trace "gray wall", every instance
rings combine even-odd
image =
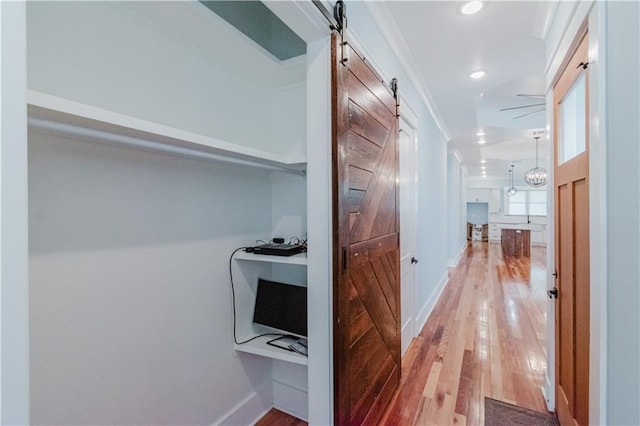
[[[230,292],[227,260],[233,248],[271,235],[271,184],[268,172],[239,166],[172,157],[164,155],[31,133],[29,139],[29,172],[31,403],[31,421],[35,424],[212,424],[255,390],[271,386],[271,363],[266,358],[236,355],[232,349]]]
[[[639,206],[640,182],[640,156],[639,143],[640,91],[638,74],[640,53],[639,6],[638,2],[606,2],[606,86],[607,192],[608,271],[607,342],[607,376],[608,424],[623,425],[640,425],[640,339],[639,267],[640,249]]]

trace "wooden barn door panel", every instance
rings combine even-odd
[[[333,70],[333,168],[334,190],[334,336],[335,402],[335,420],[338,425],[377,424],[399,382],[400,376],[400,299],[398,199],[397,179],[398,169],[398,124],[396,99],[362,57],[347,44],[343,44],[340,34],[332,37]]]

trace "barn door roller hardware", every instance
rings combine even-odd
[[[390,83],[389,85],[395,99],[396,98],[397,100],[398,90],[398,82],[397,78],[393,78]]]
[[[338,0],[335,4],[333,10],[333,16],[335,20],[336,24],[336,30],[342,34],[344,30],[347,26],[346,5],[342,0]]]
[[[312,0],[312,2],[328,22],[331,31],[337,31],[342,35],[343,29],[347,27],[346,10],[346,6],[342,0],[337,1],[333,8],[333,12],[326,8],[322,0]]]

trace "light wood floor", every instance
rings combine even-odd
[[[484,421],[484,396],[489,397],[539,411],[547,411],[541,391],[546,369],[545,339],[546,329],[546,250],[541,247],[533,247],[530,258],[503,258],[499,244],[474,242],[468,245],[468,249],[456,268],[450,269],[450,281],[425,326],[403,359],[403,376],[400,387],[386,414],[385,423],[398,425],[455,424],[483,425]]]
[[[255,424],[255,426],[302,426],[307,425],[307,423],[290,415],[273,408],[265,414],[266,415]]]
[[[387,425],[482,425],[484,421],[484,396],[489,397],[539,411],[547,411],[541,391],[546,368],[545,340],[546,330],[546,253],[544,248],[533,247],[530,258],[503,258],[499,244],[475,242],[468,245],[468,249],[456,268],[450,269],[450,280],[428,321],[403,358],[401,383],[382,422]],[[306,424],[292,423],[290,418],[283,418],[281,424]]]

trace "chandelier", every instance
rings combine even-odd
[[[511,169],[509,170],[510,182],[510,186],[508,190],[507,189],[507,194],[508,196],[512,196],[514,195],[519,191],[514,187],[513,180],[513,170],[514,166],[515,165],[511,164]]]
[[[547,173],[546,169],[538,166],[538,143],[539,137],[535,137],[536,143],[536,167],[528,170],[525,174],[524,178],[526,182],[529,186],[536,187],[540,187],[545,185],[547,181]]]

